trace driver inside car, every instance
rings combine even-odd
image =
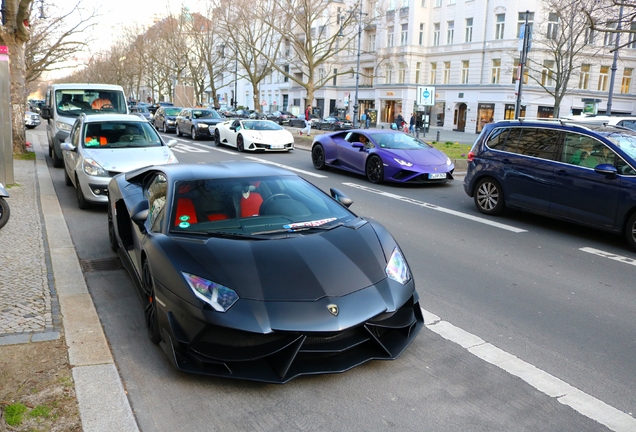
[[[107,94],[100,92],[99,94],[99,98],[96,99],[92,101],[91,105],[92,109],[99,110],[100,110],[105,107],[108,108],[113,108],[113,106],[111,102],[108,98]]]

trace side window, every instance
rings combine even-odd
[[[145,198],[149,201],[149,220],[152,231],[159,231],[161,222],[163,219],[165,213],[165,209],[167,189],[167,184],[166,177],[162,174],[157,174],[147,187],[144,193]]]
[[[600,154],[605,145],[594,138],[586,135],[569,132],[566,134],[561,161],[569,164],[582,166],[592,168],[603,162],[599,162]]]
[[[498,128],[493,130],[487,140],[486,144],[490,149],[499,150],[504,150],[506,140],[510,131],[510,128]]]
[[[549,160],[557,160],[557,151],[560,144],[562,133],[558,130],[542,128],[521,128],[521,133],[517,146],[516,153],[539,158]]]
[[[618,125],[634,130],[636,130],[636,120],[623,120],[619,122]]]

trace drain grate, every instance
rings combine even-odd
[[[117,270],[123,268],[120,260],[117,256],[112,258],[99,259],[91,260],[80,260],[80,264],[83,272],[89,272],[104,271]]]

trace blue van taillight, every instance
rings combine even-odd
[[[467,160],[470,162],[472,162],[474,160],[475,156],[474,152],[472,150],[468,152]]]

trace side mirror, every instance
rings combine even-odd
[[[349,208],[353,202],[353,200],[337,189],[331,187],[330,192],[332,197],[338,202],[342,205],[347,208]]]
[[[607,178],[611,179],[615,178],[618,172],[617,170],[613,165],[609,164],[598,164],[594,169],[595,172],[599,174],[605,175],[608,177]]]
[[[65,142],[61,143],[60,147],[62,151],[69,151],[73,152],[77,151],[76,147],[72,144],[69,142]]]
[[[142,233],[146,233],[145,223],[148,217],[149,213],[149,200],[141,200],[131,211],[131,219],[139,228]]]
[[[45,105],[41,107],[41,112],[40,114],[43,119],[47,119],[47,120],[52,118],[51,113],[51,109],[50,107]]]
[[[351,144],[352,148],[358,148],[359,150],[363,150],[364,148],[364,144],[360,142],[355,142]]]
[[[173,147],[177,145],[178,143],[179,142],[175,139],[172,139],[168,141],[167,144],[168,147]]]

